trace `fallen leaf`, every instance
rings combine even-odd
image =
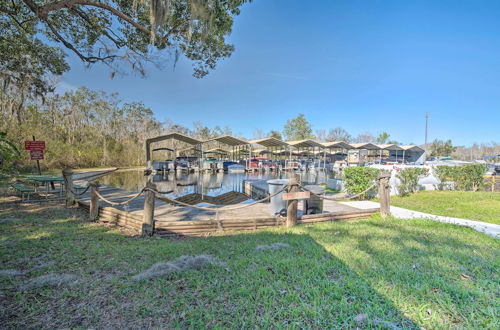
[[[269,268],[265,269],[273,274],[275,274],[275,272],[272,268],[268,267]]]
[[[440,290],[438,288],[434,288],[431,290],[435,293],[439,293]]]
[[[302,251],[297,251],[294,253],[298,255],[302,254]]]
[[[468,280],[470,279],[470,276],[467,275],[463,273],[462,272],[461,277],[462,279],[467,281]]]

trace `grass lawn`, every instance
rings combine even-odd
[[[417,211],[438,215],[455,217],[481,221],[497,224],[500,224],[500,193],[491,192],[453,191],[423,191],[406,197],[391,197],[391,205],[405,208]]]
[[[148,328],[152,327],[267,328],[420,328],[499,328],[499,291],[500,241],[467,228],[422,220],[371,219],[300,226],[288,230],[284,228],[206,238],[180,239],[135,238],[103,225],[85,222],[86,215],[80,211],[52,206],[34,206],[29,209],[4,208],[0,212],[0,324],[6,328]],[[158,262],[173,260],[181,255],[212,255],[225,264],[208,266],[202,269],[176,273],[137,282],[131,278]],[[70,286],[30,288],[24,287],[31,279],[48,274],[69,274],[77,281]],[[256,246],[280,242],[291,247],[273,251],[256,251]]]

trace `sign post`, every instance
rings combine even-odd
[[[39,160],[44,160],[45,141],[36,141],[36,139],[34,135],[33,137],[33,141],[25,141],[25,149],[30,151],[31,160],[36,160],[37,164],[37,166],[38,174],[41,175],[41,172]]]

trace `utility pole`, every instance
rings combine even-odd
[[[425,130],[425,140],[424,145],[425,143],[425,158],[424,163],[427,158],[427,154],[428,144],[427,146],[428,140],[428,112],[426,112]]]
[[[428,112],[426,112],[425,130],[425,143],[427,149],[428,137]]]

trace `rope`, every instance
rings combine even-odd
[[[300,186],[302,189],[309,192],[315,196],[322,199],[327,200],[331,200],[333,201],[347,199],[352,199],[360,196],[364,194],[376,186],[378,185],[374,182],[370,187],[363,191],[359,193],[352,195],[348,195],[342,194],[342,193],[331,196],[320,195],[316,194],[310,190],[301,185]],[[335,196],[339,196],[339,197],[335,197]]]
[[[91,185],[87,185],[84,190],[84,191],[80,193],[81,192],[75,192],[72,187],[69,186],[69,183],[66,177],[64,177],[65,187],[67,187],[70,192],[74,195],[76,196],[80,196],[84,194],[89,190],[90,186]]]
[[[157,194],[160,193],[150,188],[146,188],[143,190],[149,190],[155,193],[157,198],[161,200],[166,201],[170,203],[177,204],[187,207],[207,211],[213,211],[217,212],[222,211],[228,211],[240,209],[252,206],[267,200],[281,193],[287,189],[287,186],[286,186],[279,191],[264,198],[251,203],[242,205],[225,207],[217,208],[213,208],[197,206],[188,204],[168,197]]]
[[[145,188],[138,193],[129,199],[123,202],[113,202],[109,200],[104,197],[97,191],[96,190],[96,195],[102,200],[107,203],[111,205],[123,205],[127,204],[136,199],[147,189]]]
[[[87,185],[85,189],[84,188],[83,192],[79,193],[81,192],[76,192],[71,188],[68,189],[74,194],[72,195],[79,196],[80,196],[84,194],[90,189],[90,185]]]
[[[107,175],[113,172],[118,170],[118,168],[110,170],[107,171],[101,172],[100,172],[86,176],[73,178],[76,180],[84,180],[91,181],[86,179],[95,177],[99,177]],[[74,174],[79,174],[77,173],[76,173]]]

